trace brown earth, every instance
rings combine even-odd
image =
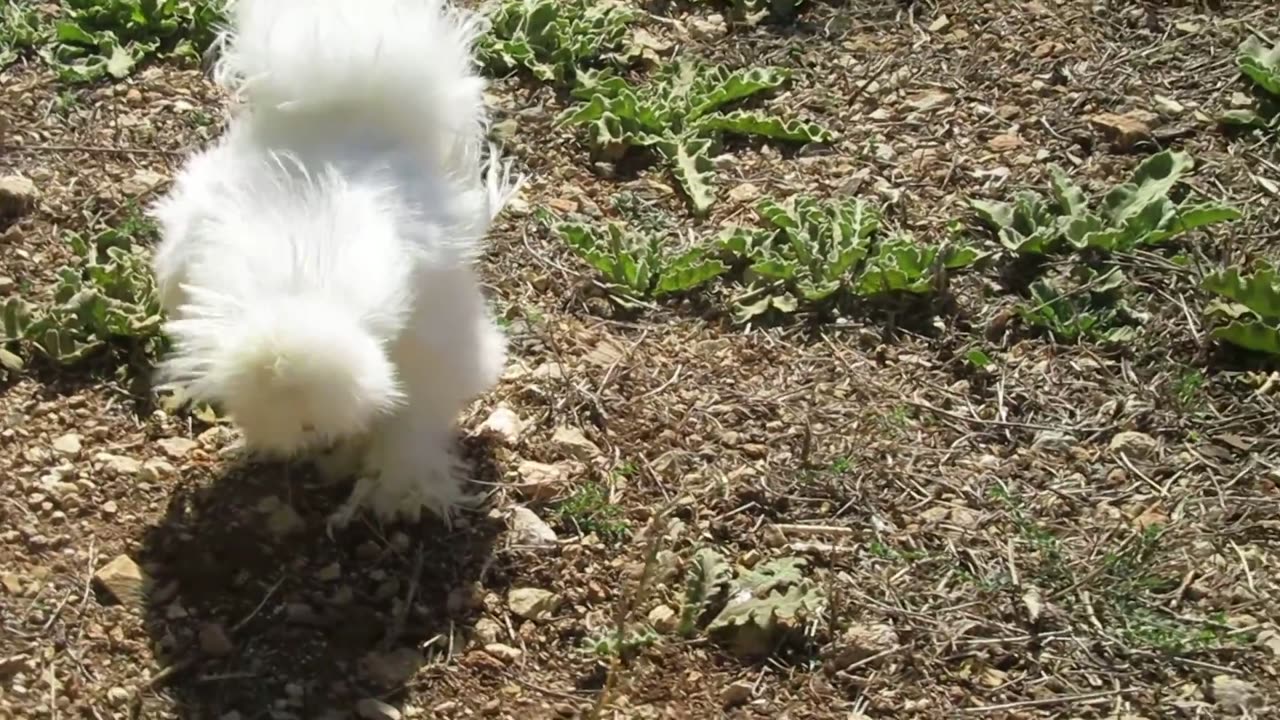
[[[528,425],[514,446],[475,437],[467,445],[494,491],[490,507],[447,529],[435,521],[385,528],[363,522],[330,538],[323,522],[345,494],[302,469],[239,462],[233,429],[155,408],[125,375],[102,363],[74,372],[35,365],[0,388],[0,718],[351,718],[379,697],[408,717],[1145,718],[1263,716],[1280,703],[1277,652],[1280,467],[1276,375],[1212,346],[1195,280],[1202,269],[1274,254],[1280,238],[1280,158],[1274,141],[1226,138],[1211,119],[1242,91],[1233,51],[1250,30],[1280,38],[1280,18],[1270,2],[876,2],[814,3],[793,25],[716,23],[710,7],[651,6],[643,27],[671,49],[733,63],[794,66],[793,86],[770,101],[841,132],[832,148],[798,151],[755,142],[732,146],[718,174],[723,199],[706,221],[693,220],[662,170],[595,166],[575,132],[553,125],[565,97],[523,78],[497,80],[491,91],[512,152],[530,179],[520,202],[500,220],[483,271],[511,329],[515,356],[507,378],[462,421],[471,431],[502,401]],[[1196,156],[1195,191],[1245,210],[1245,220],[1187,240],[1188,268],[1149,252],[1125,260],[1148,318],[1139,339],[1120,349],[1059,345],[1007,322],[1014,296],[990,273],[957,278],[955,308],[935,319],[879,311],[824,324],[804,316],[780,327],[742,328],[727,315],[727,293],[618,314],[583,265],[528,214],[540,206],[589,217],[615,216],[610,200],[624,190],[677,226],[701,233],[749,215],[754,195],[855,193],[885,205],[895,226],[938,238],[970,197],[1006,197],[1022,186],[1041,187],[1055,162],[1096,191],[1122,179],[1149,151],[1163,146]],[[34,60],[0,73],[0,175],[23,174],[39,186],[39,205],[0,238],[0,274],[37,299],[69,257],[64,232],[105,227],[162,189],[186,152],[217,136],[225,103],[196,70],[154,63],[118,84],[65,87]],[[710,640],[667,637],[617,659],[584,644],[680,602],[683,584],[674,574],[699,546],[715,546],[737,563],[802,555],[832,602],[801,643],[762,661],[741,658]],[[525,460],[559,465],[564,477],[527,505],[558,532],[556,543],[530,548],[506,529]],[[94,573],[125,554],[149,577],[137,602],[118,602],[91,580]],[[1152,135],[1124,151],[1091,115],[1154,112]],[[527,587],[558,593],[558,609],[534,621],[513,614],[507,593]],[[575,427],[597,446],[577,461],[553,433]],[[606,501],[573,510],[585,487],[601,488]],[[963,360],[977,346],[995,361],[983,372]],[[855,662],[835,663],[829,650],[853,647]],[[726,687],[749,683],[727,708]]]

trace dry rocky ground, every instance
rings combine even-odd
[[[697,53],[723,62],[791,65],[797,77],[776,102],[840,131],[837,144],[798,152],[765,143],[736,144],[717,165],[724,199],[706,220],[693,220],[661,170],[596,166],[573,131],[553,126],[565,96],[525,78],[496,79],[491,92],[508,148],[531,178],[521,198],[501,220],[483,270],[513,338],[509,373],[462,421],[478,478],[494,490],[490,507],[447,529],[434,521],[385,528],[362,522],[329,538],[323,521],[345,494],[304,468],[245,463],[233,428],[157,407],[120,364],[103,360],[70,371],[35,362],[0,386],[0,718],[709,718],[1192,718],[1266,715],[1279,707],[1280,422],[1275,374],[1256,361],[1216,348],[1208,337],[1193,276],[1153,252],[1132,257],[1131,275],[1149,300],[1143,333],[1122,348],[1058,344],[1007,321],[1013,298],[986,274],[957,280],[955,307],[934,319],[878,311],[825,324],[804,316],[772,328],[734,325],[717,293],[621,314],[606,300],[587,268],[529,215],[540,206],[590,218],[614,215],[610,199],[625,190],[678,225],[706,231],[745,215],[757,195],[854,193],[886,205],[892,222],[927,238],[964,213],[966,197],[1006,197],[1058,162],[1095,191],[1122,178],[1155,146],[1187,150],[1197,158],[1196,191],[1245,210],[1244,220],[1187,239],[1193,270],[1271,255],[1280,241],[1280,156],[1273,141],[1225,138],[1211,119],[1242,91],[1232,54],[1249,31],[1280,38],[1280,16],[1271,2],[985,1],[813,3],[793,24],[731,25],[706,6],[651,5],[644,26],[660,52]],[[35,206],[0,227],[0,293],[40,298],[70,255],[64,233],[116,225],[163,188],[184,154],[218,134],[226,104],[196,69],[154,62],[119,82],[70,87],[30,57],[0,72],[0,175],[31,179]],[[753,659],[702,635],[671,635],[695,549],[709,546],[742,567],[798,556],[828,604],[787,646]],[[1089,116],[1148,110],[1153,138],[1124,151]],[[649,620],[660,635],[615,653],[592,642]],[[984,371],[964,362],[967,349],[981,346],[994,360]]]

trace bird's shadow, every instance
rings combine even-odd
[[[153,716],[147,705],[190,720],[353,717],[358,704],[379,701],[398,707],[408,684],[431,683],[431,664],[464,645],[463,631],[480,611],[477,589],[490,563],[492,546],[503,524],[481,513],[468,513],[450,529],[434,518],[384,528],[360,517],[330,537],[326,521],[351,486],[326,486],[308,469],[275,465],[243,465],[208,482],[189,482],[173,494],[163,520],[147,530],[141,542],[141,563],[147,576],[146,625],[160,669],[137,696],[136,718]],[[466,448],[476,478],[491,479],[496,475],[491,456],[480,440]]]

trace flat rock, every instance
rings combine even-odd
[[[548,500],[555,497],[566,478],[564,473],[559,466],[531,461],[522,461],[517,468],[520,483],[515,489],[525,500]]]
[[[562,426],[555,429],[551,441],[556,450],[570,457],[584,461],[589,461],[601,455],[600,447],[586,437],[580,429]]]
[[[490,436],[500,440],[503,444],[509,447],[515,446],[523,433],[525,425],[522,419],[509,407],[505,405],[499,405],[477,429],[478,433]]]
[[[510,528],[513,542],[517,544],[541,546],[553,545],[557,542],[558,538],[554,530],[533,511],[525,507],[515,507],[512,511],[510,519]]]
[[[560,598],[557,594],[546,590],[535,588],[514,588],[508,592],[508,606],[512,613],[522,618],[537,621],[549,618],[559,606]]]
[[[651,610],[648,614],[648,620],[655,630],[662,634],[673,632],[677,627],[678,621],[677,613],[670,607],[666,605],[658,605]]]
[[[0,217],[15,217],[27,214],[34,208],[39,194],[34,183],[28,178],[18,175],[0,176]]]
[[[283,538],[301,531],[305,526],[305,522],[293,507],[287,504],[280,504],[271,511],[267,519],[267,528],[272,535],[278,538]]]
[[[488,645],[496,642],[502,637],[502,627],[494,620],[486,616],[477,620],[474,627],[474,632],[476,640],[483,645]]]
[[[156,444],[165,455],[176,461],[185,457],[198,447],[197,441],[188,438],[174,437],[159,440]]]
[[[1241,711],[1253,709],[1260,706],[1263,699],[1255,684],[1232,676],[1223,674],[1213,677],[1211,688],[1213,701],[1219,706],[1230,710]]]
[[[376,698],[365,698],[356,703],[355,708],[356,714],[364,720],[400,720],[402,716],[401,712],[395,707]]]
[[[1151,436],[1144,433],[1133,431],[1123,431],[1114,436],[1109,445],[1109,450],[1116,454],[1122,454],[1134,459],[1148,460],[1153,459],[1158,455],[1159,445],[1158,441]]]
[[[722,690],[720,698],[723,707],[728,708],[743,704],[749,700],[754,690],[754,684],[745,680],[739,680],[727,686]]]
[[[402,686],[414,677],[425,662],[421,653],[412,648],[400,648],[389,652],[371,652],[362,657],[360,663],[361,674],[366,678],[384,688],[390,688]]]
[[[523,654],[523,652],[517,648],[500,643],[489,643],[484,646],[485,653],[507,664],[512,664],[519,661]]]
[[[140,606],[143,602],[148,581],[141,568],[127,555],[121,554],[95,573],[94,580],[107,594],[117,602],[125,605]]]
[[[828,668],[833,671],[843,670],[852,664],[896,647],[899,643],[899,636],[891,625],[880,623],[859,623],[849,627],[840,638],[831,644],[825,652]]]
[[[138,460],[130,457],[104,453],[99,453],[93,458],[106,472],[115,477],[130,478],[138,474],[142,467],[142,463]]]
[[[208,623],[201,626],[198,635],[198,639],[201,650],[210,656],[219,657],[228,655],[234,650],[234,646],[224,627],[220,624],[214,623]]]
[[[68,433],[57,438],[53,441],[51,446],[54,452],[63,457],[70,458],[78,457],[81,452],[82,448],[81,436],[74,433]]]
[[[167,180],[166,176],[151,170],[140,170],[122,182],[120,186],[122,192],[129,196],[139,196],[150,192],[162,184]]]
[[[1122,114],[1102,113],[1088,117],[1089,122],[1101,131],[1104,136],[1123,150],[1131,149],[1137,143],[1151,138],[1153,125],[1158,119],[1158,115],[1142,110],[1133,110]]]

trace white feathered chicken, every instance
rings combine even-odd
[[[243,103],[225,136],[212,148],[190,159],[169,193],[153,210],[164,235],[155,255],[155,271],[175,351],[161,364],[161,382],[199,400],[218,404],[241,426],[248,448],[285,458],[337,445],[360,461],[357,488],[335,519],[344,523],[361,506],[383,519],[416,518],[423,506],[445,517],[462,500],[460,464],[452,451],[454,420],[466,403],[495,384],[505,362],[505,340],[489,315],[472,266],[491,222],[513,189],[508,174],[485,147],[486,110],[470,50],[479,22],[439,0],[240,0],[232,5],[232,20],[214,76]]]

